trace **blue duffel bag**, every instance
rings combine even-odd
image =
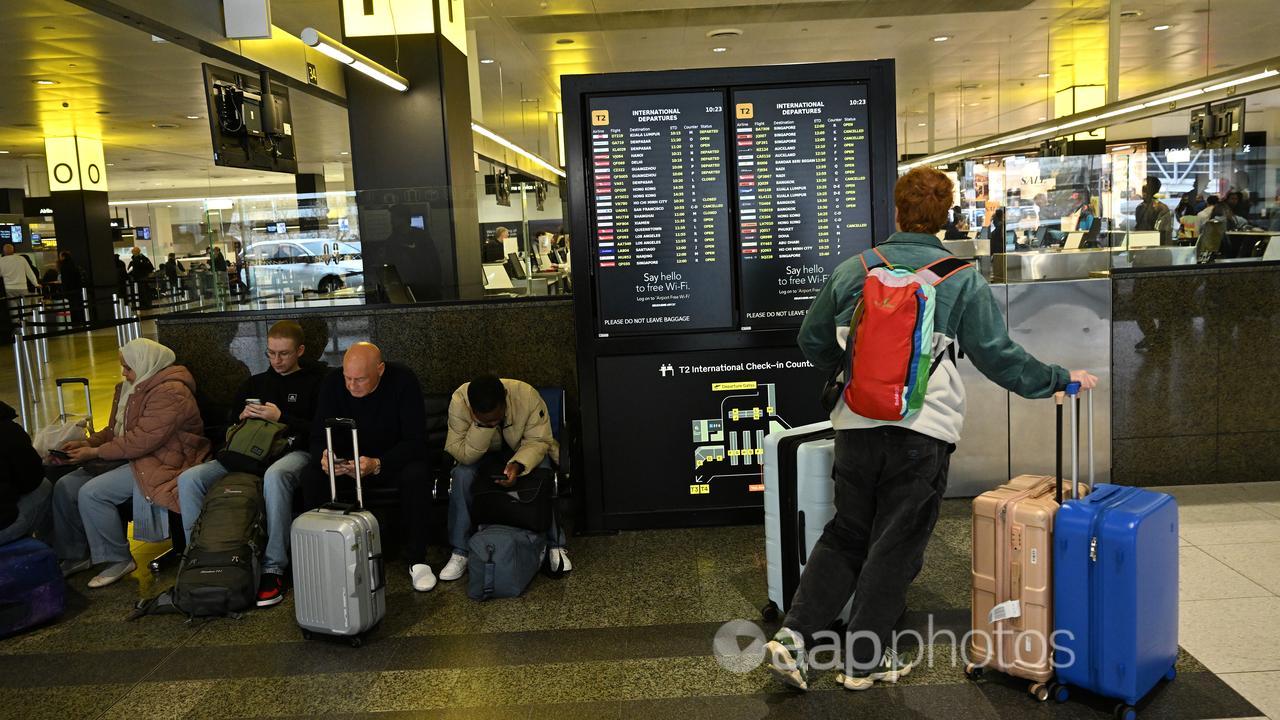
[[[0,546],[0,637],[5,637],[46,623],[60,616],[66,607],[65,584],[55,552],[45,544],[29,537]]]
[[[502,525],[487,525],[480,528],[470,539],[468,550],[468,594],[472,599],[481,600],[517,597],[522,594],[541,567],[546,547],[546,534]]]

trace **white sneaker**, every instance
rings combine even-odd
[[[137,567],[136,563],[132,560],[112,564],[106,568],[88,582],[88,587],[93,589],[105,587],[112,584],[136,571]]]
[[[430,566],[426,564],[413,564],[410,569],[410,575],[413,588],[419,592],[427,592],[433,589],[437,585],[437,580]]]
[[[572,571],[573,567],[565,548],[550,548],[548,562],[551,572],[567,572]]]
[[[439,576],[440,580],[448,582],[456,580],[465,575],[468,569],[468,560],[466,556],[455,553],[453,553],[447,563],[440,572]]]

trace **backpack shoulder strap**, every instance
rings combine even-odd
[[[932,285],[936,286],[962,270],[972,266],[972,264],[953,256],[946,256],[923,267],[917,272],[923,274],[927,273],[932,276],[928,279]]]
[[[880,252],[878,248],[873,247],[868,250],[860,254],[859,257],[865,273],[876,267],[884,266],[892,268],[892,263]]]

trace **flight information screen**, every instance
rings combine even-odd
[[[734,90],[733,94],[740,243],[738,255],[743,328],[758,329],[797,326],[830,273],[844,259],[871,246],[871,192],[867,86],[848,84]]]
[[[588,194],[592,226],[592,261],[595,265],[598,329],[600,335],[635,334],[730,328],[734,321],[728,162],[724,92],[697,92],[591,97],[589,101],[591,187]]]

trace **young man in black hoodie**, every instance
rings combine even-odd
[[[402,365],[384,362],[378,346],[363,341],[350,347],[344,356],[342,373],[330,373],[322,385],[311,437],[312,460],[303,475],[305,507],[316,508],[330,501],[329,462],[334,462],[334,476],[343,476],[343,485],[347,485],[346,477],[354,477],[357,461],[365,487],[392,486],[399,490],[400,526],[413,587],[420,592],[432,590],[437,580],[425,559],[428,540],[426,520],[430,499],[429,477],[426,462],[426,413],[420,385],[412,370]],[[355,459],[349,432],[337,429],[333,434],[335,458],[330,458],[326,446],[325,419],[338,417],[354,419],[358,431],[359,457]]]
[[[41,528],[51,504],[52,485],[44,476],[40,457],[33,447],[29,435],[14,421],[16,414],[15,409],[0,401],[0,544],[5,544],[30,535]]]
[[[291,450],[272,463],[263,475],[268,537],[257,601],[259,608],[282,602],[285,592],[285,573],[289,565],[289,544],[293,496],[305,468],[311,464],[308,441],[320,385],[327,371],[326,366],[301,359],[305,352],[302,327],[293,320],[276,322],[268,331],[266,355],[270,363],[269,369],[248,379],[239,391],[229,419],[233,423],[249,418],[258,418],[287,425]],[[184,528],[189,541],[208,489],[230,472],[218,460],[212,460],[187,470],[178,477],[180,503]]]

